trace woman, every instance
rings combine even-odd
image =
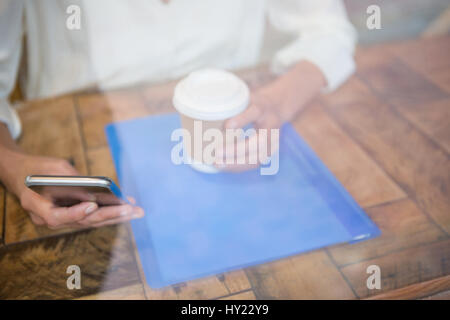
[[[236,128],[252,123],[260,128],[276,128],[293,118],[310,100],[321,92],[334,90],[354,72],[353,54],[356,36],[353,28],[347,19],[343,4],[338,0],[313,1],[309,0],[173,0],[167,1],[132,0],[61,1],[49,0],[35,1],[5,0],[0,5],[0,179],[7,188],[18,197],[34,223],[54,228],[98,226],[126,221],[144,214],[141,208],[129,205],[98,208],[96,203],[86,202],[70,207],[54,207],[52,203],[25,187],[22,181],[29,174],[75,175],[77,171],[64,160],[28,155],[18,148],[13,140],[20,135],[20,122],[15,112],[8,103],[7,98],[14,85],[21,53],[22,33],[25,32],[27,41],[27,76],[24,88],[25,96],[29,99],[52,96],[95,86],[107,90],[142,82],[157,82],[178,78],[193,70],[206,66],[235,69],[256,65],[263,37],[266,16],[276,29],[296,35],[295,40],[277,52],[272,60],[271,68],[279,77],[251,94],[251,103],[248,110],[225,123],[227,127]],[[71,19],[79,19],[79,23],[71,23]]]

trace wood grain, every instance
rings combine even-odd
[[[73,100],[71,96],[57,98],[33,101],[27,104],[19,110],[23,128],[23,132],[18,144],[27,152],[33,154],[61,158],[71,161],[81,174],[87,174],[87,169],[82,139],[78,125],[76,112]],[[27,212],[21,208],[16,197],[8,193],[6,198],[5,233],[5,243],[9,244],[21,241],[29,240],[45,236],[70,232],[70,229],[53,230],[43,227],[35,226],[32,222]]]
[[[395,105],[399,104],[404,105],[411,105],[427,103],[446,98],[447,93],[431,82],[422,75],[411,68],[399,58],[381,47],[379,48],[372,48],[363,54],[357,55],[357,59],[358,67],[357,74],[365,80],[376,93],[386,101]]]
[[[70,160],[81,174],[86,174],[86,164],[84,154],[83,144],[77,121],[77,116],[72,95],[57,98],[33,101],[28,103],[18,111],[22,122],[23,131],[18,143],[27,153],[45,156],[55,157]]]
[[[85,296],[76,299],[79,300],[144,300],[146,299],[143,287],[141,284],[134,284],[136,285],[127,286],[112,290],[104,291],[100,292],[96,294]]]
[[[450,300],[450,290],[444,292],[438,293],[434,295],[423,298],[421,299],[424,300]]]
[[[382,102],[367,88],[361,85],[355,86],[346,86],[333,95],[337,96],[341,95],[347,96],[345,104],[335,104],[327,103],[327,109],[348,134],[364,148],[369,154],[409,196],[416,200],[420,208],[432,218],[448,234],[450,230],[450,199],[447,194],[450,189],[450,160],[445,151],[438,147],[399,114],[395,109]],[[359,103],[364,100],[364,105]]]
[[[29,216],[28,212],[22,208],[18,199],[10,193],[7,193],[6,198],[6,205],[7,209],[6,212],[5,235],[5,244],[11,244],[36,239],[53,235],[73,232],[75,230],[69,228],[54,230],[52,230],[44,226],[39,226],[34,224]]]
[[[418,283],[449,275],[450,273],[450,240],[445,240],[434,243],[411,248],[388,254],[381,257],[346,266],[340,269],[351,284],[358,296],[362,298],[387,292]],[[381,273],[381,290],[375,289],[371,290],[367,288],[366,282],[369,275],[366,272],[368,265],[376,265],[380,267]]]
[[[428,219],[424,213],[419,210],[414,202],[407,199],[385,204],[372,208],[367,209],[366,212],[372,220],[380,229],[382,234],[377,238],[352,244],[347,244],[335,246],[328,249],[331,255],[338,265],[341,266],[382,256],[400,250],[446,239],[447,237],[444,232]]]
[[[220,300],[256,300],[256,298],[252,290],[250,290],[244,292],[220,298]]]
[[[445,297],[450,298],[448,294],[450,291],[441,292],[450,288],[450,276],[445,276],[438,278],[434,279],[415,284],[381,294],[369,297],[368,300],[376,300],[399,299],[421,299],[419,298],[428,299],[445,299]]]
[[[89,150],[87,152],[87,159],[89,171],[89,174],[95,176],[104,176],[108,177],[112,179],[118,184],[118,181],[116,173],[109,149],[108,147],[100,147],[95,149]]]
[[[0,299],[59,299],[74,298],[93,294],[97,292],[111,290],[140,283],[140,280],[127,231],[123,226],[118,225],[47,238],[10,245],[0,248]],[[81,270],[81,290],[69,290],[66,285],[67,277],[66,270],[69,265],[78,265]]]
[[[211,299],[230,294],[231,293],[226,286],[225,282],[221,279],[219,274],[219,276],[212,276],[200,279],[193,280],[182,284],[175,286],[178,299]]]
[[[236,271],[209,277],[207,278],[190,281],[179,287],[179,291],[177,293],[178,299],[211,299],[248,289],[251,287],[246,274],[241,270]]]
[[[449,71],[450,67],[450,59],[448,59],[448,52],[450,52],[450,41],[448,40],[448,36],[403,42],[392,47],[391,52],[400,59],[412,69],[423,75],[423,76],[448,93],[450,93],[450,75]]]
[[[404,193],[352,139],[346,134],[342,130],[330,117],[323,109],[320,104],[316,103],[307,108],[295,122],[294,125],[296,129],[330,170],[349,192],[362,208],[406,197]]]
[[[443,90],[450,94],[450,72],[448,72],[448,69],[437,69],[430,73],[426,74],[426,77],[437,86],[441,88]]]
[[[323,249],[305,254],[292,257],[250,268],[246,270],[249,279],[254,292],[257,299],[353,299],[355,296],[351,289]]]
[[[401,114],[429,137],[450,155],[450,99],[444,99],[425,104],[415,105],[411,106],[399,105],[396,108]]]
[[[78,95],[75,100],[80,119],[82,131],[87,149],[97,148],[107,145],[106,138],[104,131],[104,127],[109,123],[116,121],[120,121],[148,115],[149,111],[146,107],[140,91],[130,89],[128,90],[100,93],[95,93]]]

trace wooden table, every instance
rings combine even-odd
[[[67,230],[54,231],[34,226],[14,196],[0,189],[0,298],[32,299],[36,298],[143,299],[271,299],[337,298],[342,299],[367,298],[450,298],[450,58],[450,37],[381,45],[357,50],[357,73],[337,91],[316,100],[294,122],[294,126],[383,232],[379,238],[351,245],[337,245],[254,267],[188,282],[155,291],[146,285],[128,224],[81,231]],[[114,121],[173,111],[170,100],[174,82],[158,86],[146,86],[106,93],[86,92],[27,103],[19,110],[25,129],[20,144],[30,153],[61,157],[71,160],[82,174],[116,176],[103,130],[105,124]],[[240,73],[253,88],[272,79],[264,67]],[[70,265],[79,265],[82,273],[82,290],[68,290],[66,268]],[[366,267],[377,264],[381,269],[381,290],[369,290],[366,286]]]

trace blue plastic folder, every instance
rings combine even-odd
[[[133,196],[146,213],[145,217],[131,222],[133,232],[145,275],[150,286],[156,288],[226,271],[250,266],[331,245],[338,243],[364,240],[379,235],[379,230],[310,148],[289,124],[283,127],[280,136],[279,172],[274,175],[260,175],[259,169],[238,174],[234,173],[207,174],[196,171],[186,164],[176,165],[171,162],[171,150],[178,143],[170,139],[173,130],[180,127],[179,117],[175,114],[142,118],[110,124],[105,129],[122,191],[127,195]]]

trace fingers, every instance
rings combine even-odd
[[[233,148],[227,148],[224,155],[221,159],[221,161],[217,161],[215,165],[219,170],[231,172],[239,172],[246,171],[258,168],[261,163],[266,160],[262,161],[261,157],[263,153],[259,152],[261,146],[259,142],[262,139],[266,139],[266,137],[261,137],[260,133],[257,133],[248,138],[241,140],[237,142],[233,152]]]
[[[55,224],[58,226],[69,224],[80,221],[84,219],[94,213],[98,209],[98,205],[94,202],[83,202],[76,205],[69,207],[55,207],[50,210],[50,214],[53,218],[50,221],[54,220],[54,223],[49,224]]]
[[[81,220],[98,208],[97,204],[93,202],[85,202],[69,207],[54,207],[52,203],[34,192],[31,192],[26,195],[22,201],[22,206],[27,210],[31,211],[30,216],[33,222],[39,225],[47,225],[49,228],[56,229],[62,228]]]
[[[128,220],[131,218],[143,216],[143,211],[141,208],[126,204],[127,205],[111,206],[105,206],[100,208],[82,220],[77,222],[81,225],[92,225],[104,222],[104,221],[121,218],[128,218]]]
[[[134,219],[140,218],[144,216],[144,212],[141,208],[137,207],[134,214],[129,216],[121,217],[113,219],[108,220],[98,223],[91,225],[94,227],[99,227],[109,225],[126,222],[131,220]]]
[[[258,138],[258,134],[254,134],[247,138],[240,139],[236,142],[233,141],[227,144],[223,150],[218,150],[216,154],[217,159],[216,163],[219,165],[224,164],[243,164],[247,162],[251,163],[253,162],[257,162]]]
[[[54,207],[53,203],[45,198],[30,190],[22,197],[22,206],[26,209],[30,210],[33,214],[38,216],[50,225],[56,225],[65,224],[80,220],[97,209],[98,207],[95,202],[83,202],[70,207]]]
[[[30,217],[35,224],[40,225],[46,225],[52,229],[57,229],[70,227],[75,228],[106,225],[127,221],[131,219],[143,217],[144,211],[140,208],[129,204],[117,206],[110,206],[100,207],[94,202],[83,202],[70,207],[54,207],[53,203],[31,190],[27,190],[21,197],[21,202],[23,207],[30,212]]]
[[[233,129],[242,128],[249,124],[253,122],[256,122],[261,115],[262,115],[262,111],[260,107],[259,108],[257,104],[253,103],[247,108],[247,109],[238,115],[232,118],[231,118],[225,122],[225,129]]]
[[[275,139],[271,136],[274,134],[273,130],[279,130],[282,122],[278,114],[276,114],[273,110],[265,109],[265,112],[258,117],[254,124],[256,128],[256,133],[244,139],[239,140],[234,144],[234,140],[230,145],[226,145],[225,149],[217,151],[217,159],[215,164],[218,169],[225,171],[239,172],[253,169],[257,167],[261,164],[266,164],[273,152],[278,149],[278,143],[279,131]]]

